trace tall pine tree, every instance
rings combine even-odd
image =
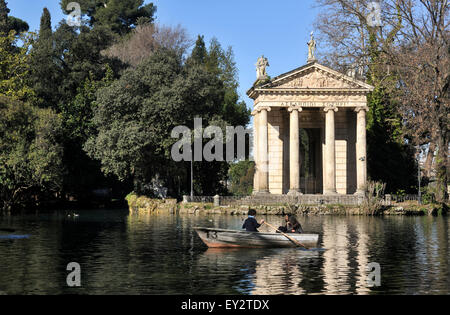
[[[124,35],[128,33],[140,23],[150,23],[154,21],[154,15],[156,11],[156,6],[152,3],[144,4],[144,0],[77,0],[81,8],[82,14],[88,17],[89,25],[93,27],[100,26],[107,27],[116,34]],[[69,13],[67,9],[68,4],[73,0],[61,0],[60,3],[61,7],[65,13]]]
[[[31,51],[31,62],[30,82],[37,95],[37,104],[41,107],[50,107],[54,109],[58,109],[58,103],[60,98],[59,85],[61,83],[62,77],[61,69],[58,63],[58,55],[55,49],[54,41],[51,23],[51,16],[48,9],[44,8],[40,23],[39,36]]]
[[[8,7],[7,6],[7,2],[4,0],[0,0],[0,36],[6,36],[9,32],[9,20],[8,16],[10,11]]]
[[[13,30],[18,34],[23,32],[28,31],[29,27],[27,23],[24,21],[18,18],[11,16],[9,16],[10,10],[7,6],[7,2],[4,0],[0,0],[0,36],[5,36],[12,30]]]

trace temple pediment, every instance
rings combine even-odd
[[[293,75],[288,76],[278,81],[271,84],[270,88],[289,88],[304,89],[327,88],[359,88],[359,86],[353,82],[344,79],[344,78],[333,75],[326,71],[314,67],[309,69],[306,71],[302,71]]]
[[[348,92],[355,91],[368,93],[373,90],[373,87],[366,83],[343,74],[317,63],[311,63],[306,65],[272,79],[270,81],[258,86],[252,88],[248,93],[250,97],[256,96],[255,93],[260,94],[266,92],[288,91],[293,92],[301,92],[314,91],[318,92],[325,91],[337,91]]]

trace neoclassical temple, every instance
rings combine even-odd
[[[254,120],[254,156],[256,164],[256,171],[254,179],[254,194],[297,195],[305,194],[342,195],[364,194],[367,180],[366,129],[367,94],[373,90],[372,86],[319,64],[314,56],[315,42],[312,36],[309,44],[309,56],[307,64],[271,79],[266,75],[267,59],[263,57],[259,58],[257,65],[257,82],[247,93],[254,101],[254,109],[252,113]]]

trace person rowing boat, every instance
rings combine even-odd
[[[248,217],[245,221],[243,225],[242,229],[244,229],[248,232],[258,232],[258,230],[257,230],[264,222],[264,220],[261,220],[260,223],[258,223],[255,217],[256,217],[256,210],[252,209],[251,208],[248,212]]]
[[[294,215],[289,214],[285,216],[285,225],[278,228],[278,230],[284,233],[295,233],[300,234],[304,233],[302,227],[300,223]]]

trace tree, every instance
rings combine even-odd
[[[144,0],[79,0],[78,2],[81,7],[82,14],[86,15],[89,19],[89,25],[94,27],[99,26],[107,27],[115,33],[122,35],[127,34],[138,25],[138,22],[142,23],[143,20],[148,23],[153,22],[156,11],[156,7],[151,3],[144,5]],[[69,13],[67,10],[67,6],[72,0],[61,0],[60,3],[62,9],[65,13]]]
[[[398,102],[391,90],[397,85],[397,76],[386,66],[387,52],[393,47],[401,29],[403,18],[399,13],[398,0],[383,1],[380,19],[384,24],[380,27],[369,19],[373,2],[368,0],[359,1],[343,0],[317,0],[318,5],[323,8],[317,19],[315,24],[319,31],[319,41],[323,43],[326,48],[321,55],[325,63],[334,68],[346,73],[352,73],[360,79],[365,80],[376,88],[368,97],[369,112],[367,116],[368,122],[368,131],[367,135],[368,147],[368,173],[371,179],[387,183],[387,191],[394,193],[398,190],[410,190],[415,181],[414,153],[404,131],[403,120],[398,108]]]
[[[58,104],[62,97],[59,88],[60,85],[64,80],[63,70],[61,66],[60,57],[56,48],[55,41],[52,30],[50,13],[47,8],[43,8],[38,39],[35,41],[31,50],[30,63],[30,69],[29,80],[32,87],[37,96],[36,105],[43,107],[50,107],[56,110],[58,109]]]
[[[194,66],[199,66],[204,67],[208,72],[212,74],[223,83],[225,92],[222,104],[222,111],[221,115],[227,123],[233,126],[246,126],[250,120],[250,113],[244,101],[239,101],[239,95],[237,91],[238,85],[238,71],[234,59],[234,54],[231,46],[225,51],[221,46],[219,42],[216,38],[212,38],[208,50],[204,41],[204,37],[199,35],[190,57],[186,61],[187,67]]]
[[[218,79],[223,85],[224,94],[221,103],[220,113],[214,121],[214,126],[219,126],[223,130],[228,126],[239,126],[246,127],[250,120],[250,113],[244,101],[239,101],[239,95],[237,91],[238,86],[237,69],[235,64],[233,51],[231,47],[224,51],[216,37],[211,39],[209,47],[207,49],[203,36],[198,36],[195,47],[193,49],[191,55],[186,62],[186,67],[201,67]],[[194,162],[195,190],[197,194],[207,195],[224,194],[226,190],[223,184],[227,181],[227,175],[230,165],[226,162],[202,163]],[[222,186],[216,186],[213,181],[212,178],[221,178]],[[237,142],[235,142],[235,157],[237,160]],[[249,141],[245,144],[248,153]],[[225,146],[223,151],[226,152]]]
[[[7,2],[4,0],[0,0],[0,36],[6,36],[11,31],[15,31],[17,35],[23,32],[28,31],[29,27],[27,23],[20,19],[15,17],[9,16],[10,10],[7,6]]]
[[[0,208],[9,211],[30,204],[34,205],[46,195],[60,191],[61,187],[63,166],[61,162],[62,148],[58,140],[61,130],[61,120],[52,110],[35,108],[25,103],[2,96],[0,96]]]
[[[450,76],[450,33],[448,21],[450,7],[447,0],[424,0],[416,3],[404,0],[399,0],[398,5],[404,26],[401,30],[398,43],[385,52],[390,57],[385,60],[385,64],[398,78],[396,86],[392,88],[392,93],[398,99],[400,112],[405,124],[405,129],[413,144],[420,148],[428,147],[429,161],[436,154],[436,162],[434,166],[437,176],[437,200],[442,202],[446,200],[447,187],[450,174],[449,155],[449,147],[450,103],[448,95]],[[432,165],[432,161],[427,162]]]
[[[235,195],[240,196],[247,196],[252,194],[253,190],[253,182],[255,170],[255,163],[249,160],[245,160],[231,165],[229,171],[229,175],[231,183],[230,191]]]
[[[189,63],[196,64],[204,64],[206,63],[206,59],[208,54],[204,40],[204,36],[198,35],[195,45],[188,60],[188,65]]]
[[[28,23],[18,18],[11,16],[9,18],[9,27],[10,31],[13,30],[18,34],[23,33],[21,32],[26,32],[29,30],[29,26]]]
[[[14,99],[26,101],[27,100],[34,100],[34,92],[27,83],[27,77],[30,70],[29,63],[29,59],[30,57],[28,53],[31,41],[30,37],[26,35],[21,35],[20,39],[24,42],[21,47],[16,47],[16,42],[18,41],[13,30],[6,36],[0,36],[0,95],[8,96]]]
[[[184,68],[180,56],[166,48],[157,51],[134,69],[127,70],[121,78],[98,92],[97,101],[98,106],[95,111],[93,122],[97,129],[97,135],[93,136],[87,141],[85,148],[90,156],[101,161],[104,174],[113,174],[122,180],[133,178],[136,192],[142,193],[144,185],[158,174],[163,179],[176,178],[185,173],[171,158],[171,147],[177,141],[171,138],[171,132],[174,127],[184,125],[193,128],[194,116],[202,117],[206,123],[220,112],[220,105],[223,98],[223,87],[220,81],[201,67]],[[172,193],[176,191],[176,187],[169,187]],[[221,179],[213,178],[212,180],[218,181]]]
[[[10,29],[9,26],[8,16],[10,12],[10,10],[7,6],[7,4],[5,0],[0,0],[0,36],[4,36],[8,34],[9,34]]]
[[[124,37],[122,40],[108,48],[102,53],[107,57],[120,59],[125,64],[135,67],[150,56],[153,53],[160,48],[164,48],[177,51],[178,54],[183,55],[191,45],[191,41],[188,36],[186,30],[178,26],[174,28],[147,23],[136,27],[129,36]]]

